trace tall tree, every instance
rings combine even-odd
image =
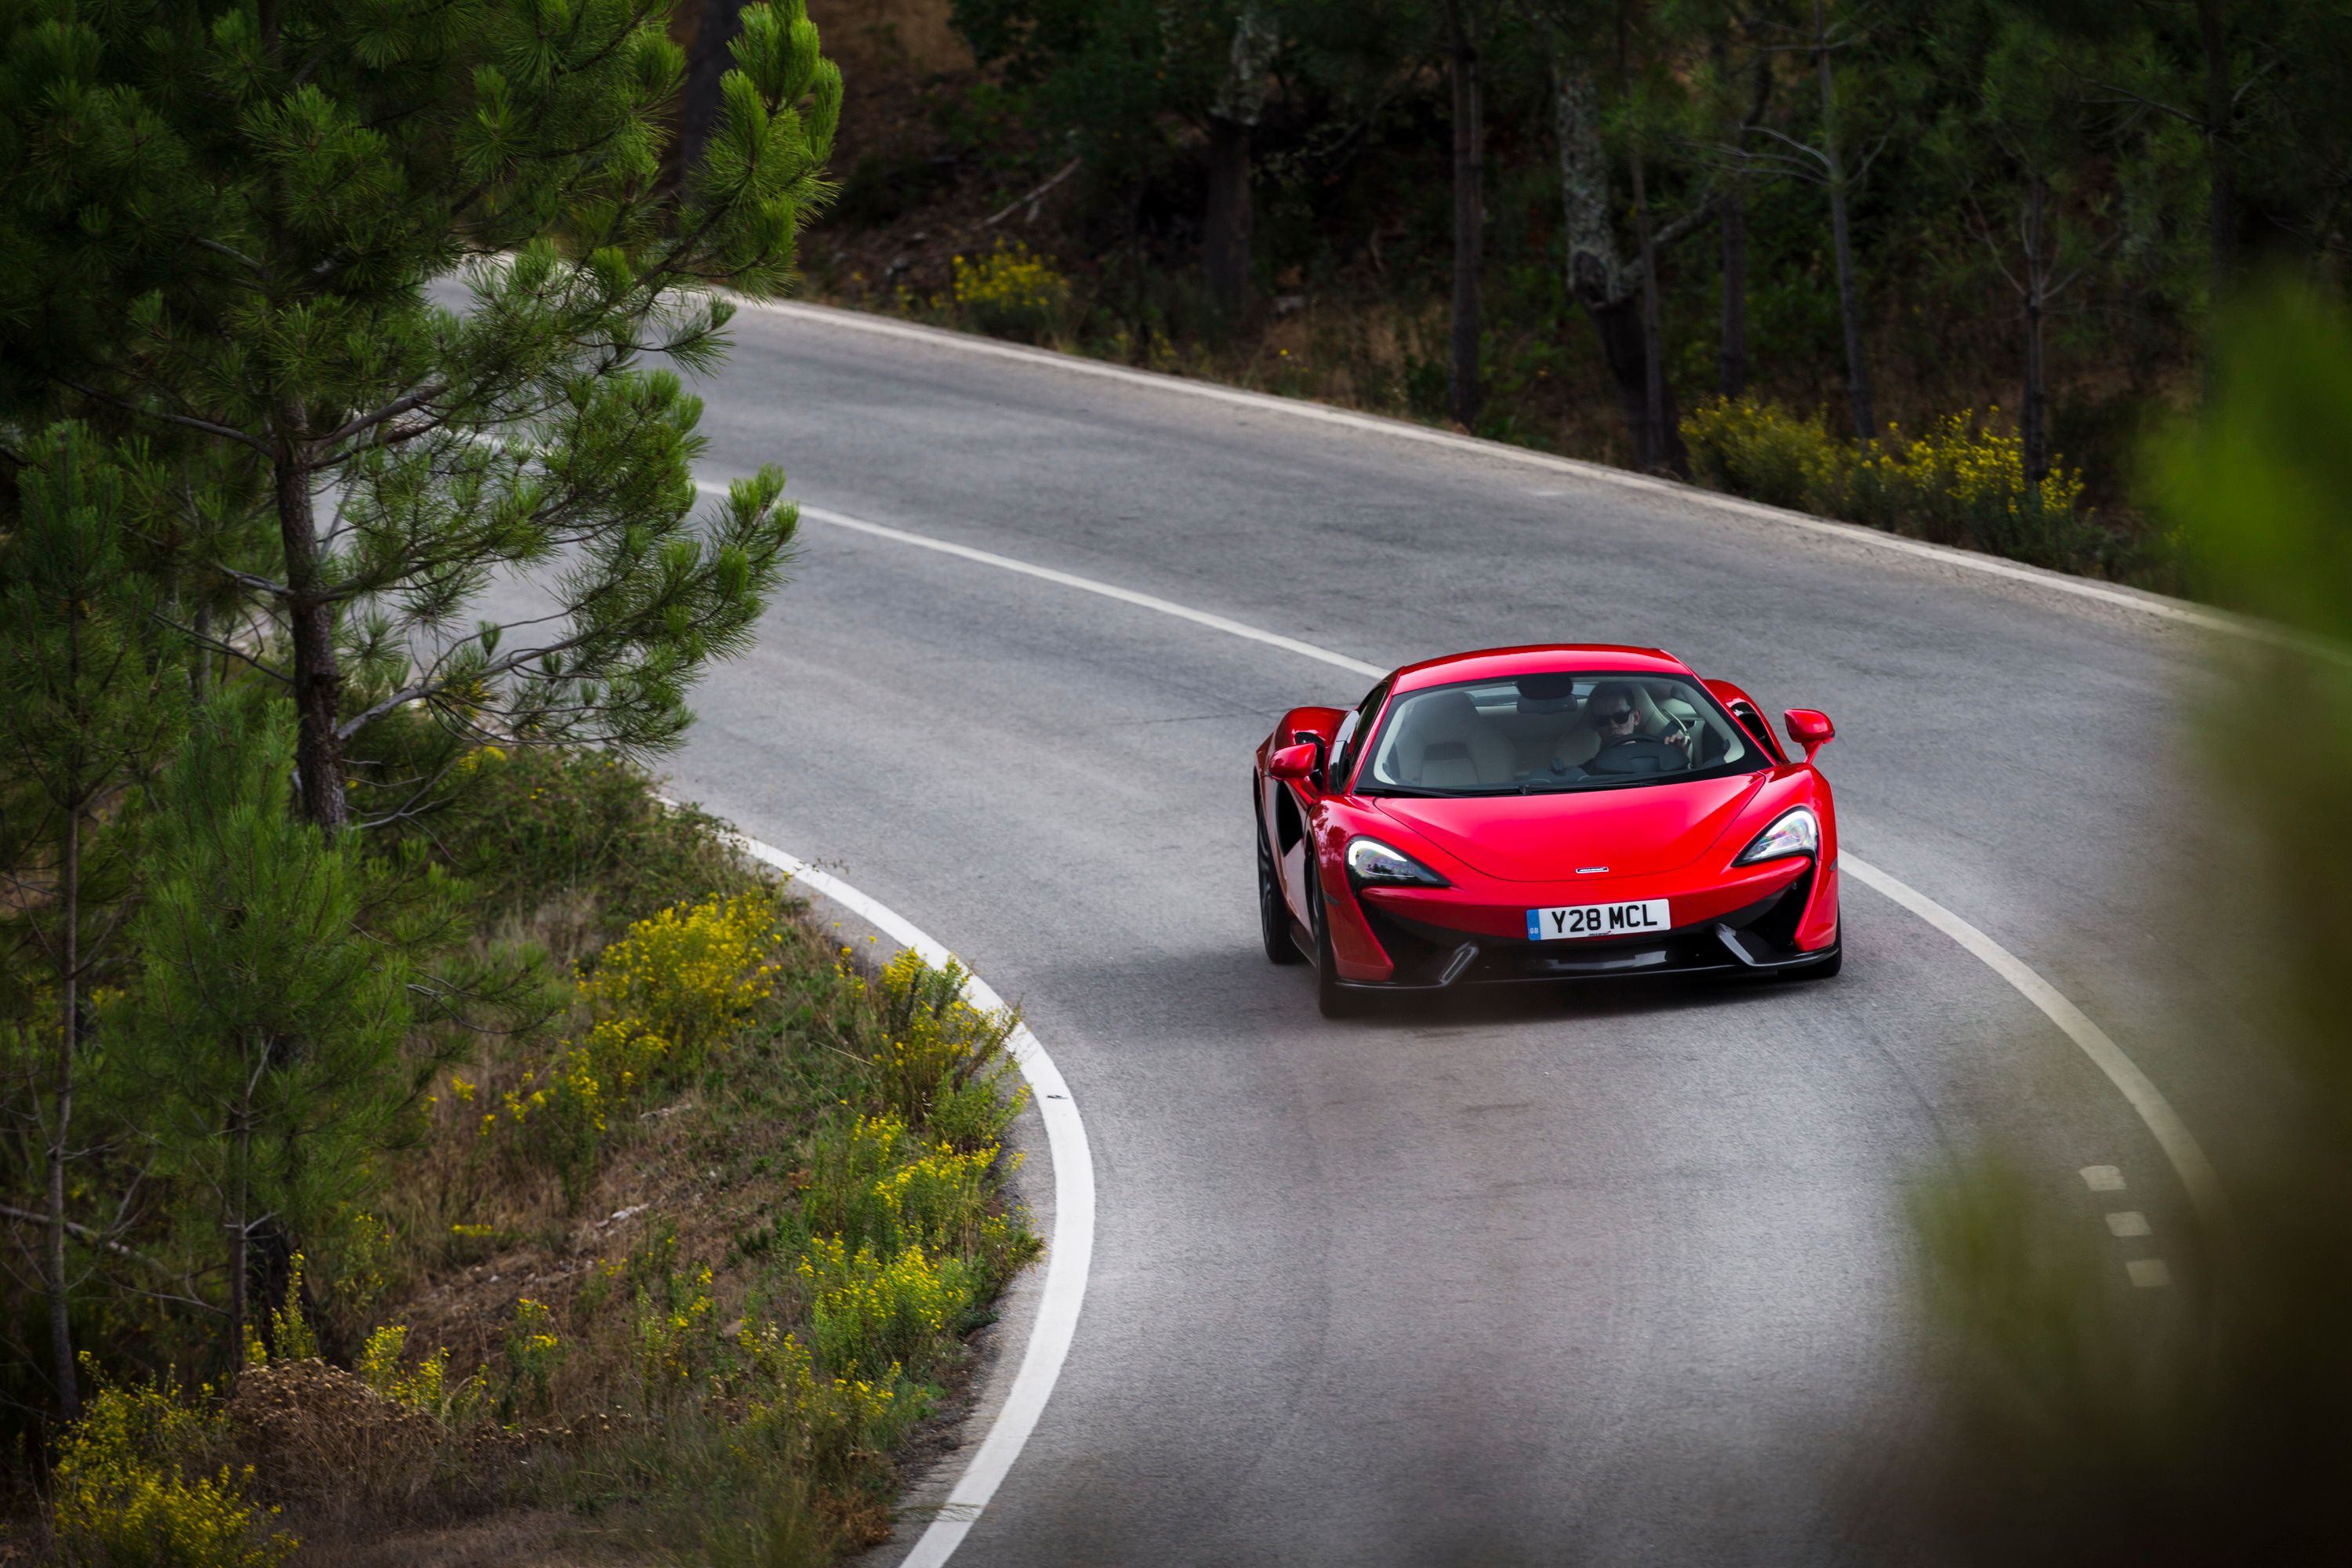
[[[1658,252],[1704,226],[1714,211],[1706,202],[1648,233],[1648,243],[1629,261],[1619,240],[1599,89],[1586,59],[1562,44],[1553,56],[1554,117],[1565,235],[1567,291],[1590,318],[1616,391],[1639,467],[1685,472],[1687,465],[1671,384],[1663,374],[1654,277]]]
[[[672,744],[687,721],[683,691],[710,660],[740,647],[778,575],[793,520],[774,468],[739,483],[715,516],[692,521],[698,405],[649,355],[702,371],[718,362],[731,307],[698,285],[772,292],[789,280],[797,230],[822,201],[841,84],[798,0],[746,8],[709,144],[675,193],[662,176],[665,116],[684,68],[658,0],[471,0],[390,11],[315,0],[156,0],[52,15],[13,0],[0,137],[22,153],[0,167],[0,222],[18,261],[0,279],[0,342],[18,385],[96,418],[203,439],[262,478],[278,556],[267,572],[216,560],[262,609],[283,660],[225,637],[214,648],[276,681],[298,711],[299,796],[304,815],[331,834],[353,822],[353,784],[378,816],[405,808],[472,736],[494,730],[643,751]],[[509,626],[466,619],[496,574],[539,568],[560,590],[554,614]],[[461,274],[471,298],[461,315],[427,287]]]
[[[1846,148],[1847,130],[1841,116],[1833,68],[1833,53],[1854,40],[1832,34],[1825,0],[1812,0],[1811,53],[1820,95],[1820,137],[1818,145],[1802,149],[1818,163],[1819,180],[1828,193],[1841,319],[1848,373],[1847,390],[1850,420],[1856,436],[1866,440],[1876,433],[1874,402],[1867,365],[1864,318],[1851,232],[1850,200],[1853,183],[1868,168],[1867,156],[1857,164]]]
[[[2050,472],[2048,342],[2050,321],[2118,237],[2104,193],[2084,184],[2083,169],[2095,147],[2115,158],[2128,158],[2128,127],[2122,136],[2099,137],[2079,68],[2063,58],[2059,40],[2038,16],[1995,0],[1982,6],[1952,5],[1931,47],[1948,79],[1971,89],[1931,132],[1927,144],[1955,177],[1967,223],[2017,302],[2020,330],[2019,430],[2027,476],[2037,483]]]
[[[1719,239],[1718,395],[1728,399],[1744,394],[1749,376],[1748,321],[1748,211],[1751,182],[1740,161],[1770,103],[1773,84],[1772,56],[1748,37],[1750,23],[1746,4],[1735,4],[1721,10],[1707,5],[1696,22],[1708,35],[1707,90],[1703,99],[1708,123],[1704,130],[1713,145],[1728,153],[1715,179]]]
[[[1453,262],[1450,342],[1449,413],[1463,426],[1475,426],[1482,402],[1480,351],[1484,329],[1483,316],[1485,118],[1480,49],[1485,19],[1477,0],[1443,0],[1451,98],[1453,210]]]
[[[1213,301],[1228,320],[1238,318],[1248,306],[1253,243],[1252,136],[1265,108],[1267,72],[1278,42],[1274,15],[1264,0],[1244,0],[1235,16],[1224,78],[1218,89],[1209,114],[1207,188],[1203,221],[1203,268]]]
[[[131,927],[140,965],[109,1060],[115,1091],[139,1106],[158,1166],[201,1197],[198,1228],[223,1238],[228,1343],[234,1360],[258,1318],[252,1300],[256,1240],[268,1235],[298,1236],[364,1184],[375,1154],[394,1142],[423,1080],[401,1053],[404,1036],[418,1015],[419,975],[404,943],[368,925],[370,869],[352,837],[336,840],[289,813],[297,726],[289,706],[249,701],[249,689],[207,704],[162,780],[146,898]]]
[[[85,984],[127,911],[126,884],[135,810],[121,800],[170,745],[181,718],[183,686],[153,620],[152,586],[127,567],[125,476],[100,443],[70,424],[45,432],[17,479],[18,505],[0,558],[0,786],[5,786],[5,811],[0,811],[0,861],[9,868],[9,932],[37,953],[54,1043],[29,1098],[40,1109],[45,1222],[39,1272],[47,1299],[51,1373],[64,1415],[79,1413],[68,1258],[68,1190],[87,1000]]]

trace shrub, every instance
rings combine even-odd
[[[614,935],[631,914],[719,889],[742,888],[752,881],[719,825],[696,809],[662,806],[644,769],[620,758],[586,749],[483,746],[462,763],[461,789],[450,810],[432,819],[436,845],[479,892],[485,914],[494,918],[576,906],[584,912],[585,929],[562,929],[562,921],[541,921],[560,958]]]
[[[1696,475],[1711,486],[1768,504],[1797,510],[1814,509],[1826,482],[1832,482],[1843,467],[1843,453],[1818,417],[1797,416],[1775,402],[1725,398],[1699,406],[1685,419],[1682,428]]]
[[[1885,439],[1857,444],[1832,437],[1817,417],[1800,417],[1777,404],[1743,398],[1705,404],[1685,420],[1683,429],[1696,475],[1713,486],[1772,504],[1805,510],[1943,543],[1961,545],[2035,563],[2073,570],[2111,572],[2122,556],[2119,542],[2096,524],[2081,503],[2084,485],[2080,473],[2056,467],[2038,483],[2026,478],[2021,440],[2013,433],[1987,426],[1972,410],[1949,416],[1918,437],[1906,438],[1891,424]]]
[[[2079,474],[2057,468],[2036,484],[2026,478],[2021,442],[2013,433],[1986,428],[1970,411],[1947,416],[1922,436],[1905,441],[1891,425],[1887,442],[1871,442],[1844,470],[1843,495],[1824,495],[1839,516],[1944,543],[1963,545],[2045,565],[2074,568],[2097,563],[2100,534],[2078,510],[2084,483]]]
[[[409,1331],[405,1325],[387,1324],[373,1331],[363,1347],[353,1370],[371,1389],[403,1407],[446,1421],[452,1414],[446,1383],[447,1348],[439,1349],[411,1366],[405,1363],[404,1354]]]
[[[893,1368],[890,1375],[877,1379],[819,1375],[809,1350],[797,1335],[748,1319],[735,1339],[751,1379],[769,1393],[747,1408],[746,1432],[800,1450],[800,1456],[820,1478],[838,1479],[895,1446],[906,1426],[923,1414],[928,1401]]]
[[[916,1245],[884,1258],[864,1245],[852,1252],[839,1237],[820,1237],[810,1243],[796,1269],[807,1305],[814,1350],[821,1364],[835,1376],[877,1378],[894,1375],[903,1367],[928,1366],[936,1356],[944,1337],[952,1332],[975,1300],[975,1282],[969,1268],[954,1257],[935,1258]]]
[[[276,1510],[260,1510],[245,1497],[252,1471],[234,1473],[225,1462],[208,1475],[205,1463],[227,1448],[226,1424],[219,1415],[182,1405],[160,1386],[100,1386],[79,1421],[60,1444],[53,1517],[61,1561],[77,1568],[278,1568],[299,1543],[270,1524]]]
[[[676,1253],[672,1237],[658,1273],[652,1273],[636,1289],[630,1336],[646,1407],[666,1408],[675,1395],[712,1364],[717,1342],[713,1271],[707,1264],[681,1271],[667,1263]]]
[[[885,1044],[880,1058],[883,1102],[903,1121],[941,1142],[967,1150],[998,1142],[1027,1100],[1006,1049],[1019,1019],[1012,1011],[990,1012],[973,1007],[962,996],[966,973],[951,962],[942,969],[930,969],[909,949],[899,953],[884,971],[880,984]]]
[[[520,1406],[527,1392],[534,1407],[542,1412],[551,1408],[551,1381],[564,1354],[564,1342],[555,1331],[553,1313],[545,1304],[528,1297],[519,1299],[504,1342],[509,1384],[509,1403],[511,1408]]]
[[[622,1035],[607,1037],[607,1049],[623,1049],[631,1035],[657,1035],[659,1048],[645,1047],[645,1062],[664,1058],[691,1067],[716,1039],[742,1021],[769,992],[778,967],[777,910],[773,895],[764,890],[672,907],[632,925],[624,938],[606,949],[579,994],[591,1009],[625,1026]]]
[[[1071,296],[1068,281],[1055,268],[1050,259],[1032,253],[1023,243],[1000,240],[990,253],[977,258],[954,257],[952,288],[955,305],[977,330],[993,335],[1037,343],[1048,338],[1066,311]]]
[[[837,1236],[851,1245],[870,1244],[888,1254],[913,1244],[940,1250],[967,1251],[977,1245],[988,1209],[987,1174],[999,1152],[993,1143],[961,1154],[947,1142],[925,1143],[898,1116],[887,1113],[859,1118],[854,1125],[820,1142],[802,1211],[809,1232]]]

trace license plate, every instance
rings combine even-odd
[[[1526,911],[1528,941],[1622,936],[1663,932],[1671,928],[1668,900],[1530,909]]]

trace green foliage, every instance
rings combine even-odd
[[[411,952],[367,929],[370,869],[352,845],[331,842],[288,812],[294,725],[286,709],[221,698],[205,710],[161,782],[147,894],[131,928],[140,963],[137,984],[117,1011],[109,1070],[119,1102],[141,1105],[140,1125],[160,1169],[182,1183],[198,1231],[228,1236],[233,1270],[244,1267],[246,1242],[262,1215],[297,1237],[377,1188],[379,1154],[405,1138],[417,1079],[401,1047],[417,1014],[410,985],[424,979]]]
[[[820,1237],[812,1241],[797,1267],[817,1363],[844,1377],[887,1380],[937,1361],[975,1300],[981,1284],[968,1266],[955,1257],[935,1257],[914,1244],[882,1254],[864,1245],[852,1249],[840,1237]]]
[[[226,1424],[216,1411],[184,1405],[160,1385],[100,1386],[84,1417],[58,1445],[52,1517],[61,1561],[72,1568],[278,1568],[299,1544],[294,1537],[272,1527],[272,1513],[247,1500],[251,1471],[236,1474],[218,1458],[229,1445]]]
[[[1070,286],[1048,258],[1033,254],[1024,244],[999,239],[990,252],[973,258],[959,256],[953,260],[952,296],[955,306],[976,329],[990,334],[1031,342],[1045,342],[1066,315],[1070,301]]]
[[[556,957],[567,961],[613,937],[646,911],[749,884],[750,879],[710,817],[696,810],[666,808],[655,796],[649,775],[639,766],[606,752],[566,748],[516,748],[487,743],[467,753],[457,770],[450,806],[429,821],[434,842],[495,917],[530,918],[551,909],[578,904],[590,913],[592,929],[564,932]]]
[[[8,961],[0,963],[0,1003],[12,1043],[29,1047],[9,1066],[38,1167],[13,1169],[24,1144],[12,1137],[0,1159],[0,1185],[43,1193],[50,1219],[37,1270],[48,1300],[50,1377],[63,1409],[76,1406],[66,1207],[82,1183],[68,1178],[78,1137],[72,1120],[89,980],[110,973],[108,948],[136,873],[144,775],[174,742],[184,710],[184,680],[155,624],[153,585],[127,566],[123,518],[126,476],[108,446],[69,423],[42,432],[17,478],[13,523],[0,537],[0,858],[17,890],[0,915]]]
[[[880,976],[881,1025],[885,1040],[880,1058],[882,1102],[906,1123],[950,1146],[969,1150],[997,1143],[1027,1100],[1007,1049],[1019,1023],[1016,1014],[979,1010],[962,998],[966,973],[952,961],[941,970],[929,967],[909,949],[897,955]]]
[[[2057,467],[2039,483],[2028,479],[2018,436],[1984,424],[1972,413],[1950,416],[1910,438],[1890,425],[1885,439],[1858,444],[1832,436],[1820,419],[1797,416],[1776,404],[1751,399],[1717,400],[1694,410],[1682,426],[1696,475],[1717,487],[1774,505],[1819,512],[1939,542],[1967,546],[2062,569],[2107,574],[2116,559],[2111,540],[2081,507],[2082,476]]]
[[[1711,486],[1771,505],[1800,510],[1815,507],[1822,497],[1834,495],[1848,460],[1843,443],[1830,433],[1820,416],[1799,416],[1772,402],[1742,398],[1716,400],[1692,410],[1682,426],[1696,477]]]
[[[1974,1560],[2000,1563],[2328,1563],[2342,1555],[2337,1482],[2352,1461],[2342,1410],[2352,1396],[2352,1363],[2340,1328],[2352,1304],[2352,1213],[2310,1196],[2352,1184],[2352,1067],[2341,1015],[2342,977],[2352,962],[2352,858],[2340,828],[2352,805],[2352,572],[2338,501],[2352,480],[2352,457],[2336,435],[2352,420],[2352,323],[2339,300],[2283,284],[2225,312],[2217,325],[2219,394],[2205,416],[2168,431],[2148,451],[2155,501],[2179,530],[2200,589],[2225,605],[2268,619],[2282,635],[2233,641],[2185,697],[2204,753],[2202,811],[2230,824],[2203,875],[2244,913],[2242,932],[2216,931],[2215,971],[2231,994],[2230,1025],[2208,1043],[2247,1085],[2224,1212],[2210,1212],[2163,1310],[2154,1312],[2079,1246],[2079,1216],[1994,1154],[1920,1192],[1916,1207],[1927,1265],[1921,1297],[1958,1373],[1945,1384],[1960,1394],[1944,1473],[1945,1500]],[[2305,749],[2293,767],[2248,766],[2271,745],[2279,712],[2294,712]]]
[[[767,294],[791,280],[798,229],[829,199],[821,171],[837,128],[842,86],[798,0],[747,7],[700,162],[673,181],[663,173],[667,113],[683,69],[661,8],[637,0],[583,0],[552,14],[536,0],[477,0],[393,11],[303,0],[254,9],[195,0],[55,12],[42,0],[12,0],[0,10],[8,63],[0,101],[0,348],[14,367],[0,418],[80,408],[167,444],[152,508],[179,578],[220,580],[212,563],[235,563],[241,606],[273,630],[270,647],[219,646],[247,663],[282,656],[300,691],[303,810],[330,829],[429,805],[441,776],[470,745],[502,734],[652,752],[674,744],[687,721],[683,693],[709,661],[740,650],[781,571],[794,521],[774,468],[741,481],[699,521],[692,478],[700,409],[677,375],[715,366],[730,310],[708,284]],[[469,610],[504,569],[540,571],[560,597],[551,621],[469,623]],[[245,561],[245,511],[184,506],[180,477],[205,475],[268,517],[262,560]],[[434,285],[469,296],[459,315]]]

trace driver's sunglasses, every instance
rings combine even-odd
[[[1631,721],[1635,717],[1635,711],[1629,708],[1602,715],[1600,721],[1604,724],[1612,726]]]

